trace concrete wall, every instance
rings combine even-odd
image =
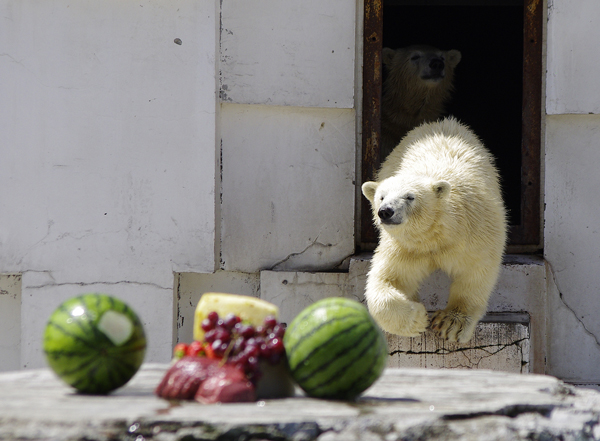
[[[83,292],[102,291],[125,299],[140,315],[149,335],[148,361],[168,361],[180,318],[190,313],[180,297],[200,295],[184,289],[197,283],[195,275],[225,269],[200,286],[212,286],[224,277],[235,285],[240,270],[252,280],[260,269],[330,269],[343,265],[354,252],[356,5],[342,0],[297,2],[285,0],[203,2],[140,0],[63,1],[0,0],[0,127],[3,156],[0,165],[0,273],[21,274],[20,319],[4,322],[13,329],[20,328],[20,335],[2,336],[20,356],[15,366],[36,367],[44,365],[40,342],[46,319],[61,301]]]
[[[599,294],[600,288],[600,241],[598,191],[600,180],[597,166],[600,162],[600,94],[596,73],[600,69],[599,52],[596,42],[600,40],[600,30],[597,19],[600,15],[600,3],[594,0],[578,0],[576,4],[568,0],[553,0],[548,3],[547,66],[545,168],[545,258],[549,267],[548,314],[548,372],[570,381],[600,383],[600,323],[597,319],[600,306]]]
[[[20,368],[20,351],[21,329],[21,274],[0,274],[0,371],[15,370]]]
[[[343,0],[297,2],[292,0],[225,0],[222,5],[221,53],[222,145],[221,269],[253,273],[265,269],[324,270],[337,267],[354,252],[354,187],[356,146],[355,125],[355,70],[356,8],[354,3]]]
[[[0,318],[2,337],[0,360],[19,358],[0,369],[41,366],[40,339],[45,320],[60,301],[82,292],[103,291],[123,297],[140,313],[150,335],[149,361],[167,361],[174,338],[189,339],[185,325],[201,292],[221,288],[257,295],[269,272],[345,269],[353,252],[357,133],[360,126],[360,83],[361,1],[226,0],[213,2],[138,0],[85,0],[74,3],[63,0],[0,0],[0,148],[0,273],[21,275],[21,288],[0,275]],[[538,345],[546,338],[547,346],[534,354],[537,361],[545,359],[547,372],[572,381],[600,383],[600,326],[597,322],[600,242],[596,226],[600,207],[596,202],[600,92],[597,82],[600,3],[594,0],[548,0],[548,16],[544,176],[545,214],[545,272],[536,270],[533,281],[526,266],[511,264],[505,268],[528,280],[492,300],[493,310],[504,311],[525,306],[540,325],[531,335]]]
[[[219,18],[215,3],[188,0],[160,1],[83,0],[75,3],[68,1],[1,0],[0,5],[0,125],[2,157],[0,167],[0,272],[22,273],[21,366],[30,367],[43,365],[39,341],[47,318],[60,301],[82,292],[101,291],[117,295],[130,303],[139,312],[150,336],[149,360],[167,359],[174,336],[173,309],[173,271],[214,271],[215,263],[216,210],[215,203],[217,84],[216,68]]]
[[[354,224],[355,112],[351,109],[331,109],[225,104],[222,111],[222,193],[221,268],[229,271],[256,272],[263,269],[321,270],[335,268],[354,252]]]

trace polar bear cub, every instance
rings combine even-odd
[[[371,203],[374,222],[379,231],[379,243],[375,251],[368,276],[365,295],[370,313],[385,331],[402,336],[416,336],[425,331],[429,322],[426,308],[419,302],[418,291],[421,282],[435,270],[440,269],[447,273],[452,280],[447,306],[432,316],[431,327],[440,336],[450,341],[466,342],[471,338],[477,323],[485,313],[491,292],[497,280],[505,248],[507,229],[506,213],[500,189],[498,172],[494,164],[494,158],[470,129],[453,118],[447,118],[437,122],[424,124],[410,131],[382,165],[376,181],[362,184],[362,192]]]

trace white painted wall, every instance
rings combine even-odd
[[[599,3],[595,0],[547,0],[548,5],[547,62],[547,87],[546,108],[548,114],[577,114],[600,113],[600,89],[597,85],[599,63],[597,42],[600,38],[600,28],[598,24]]]
[[[221,269],[253,273],[265,269],[290,270],[321,270],[335,268],[354,252],[354,222],[356,131],[355,93],[356,3],[339,0],[325,2],[314,0],[299,3],[292,0],[225,0],[222,6],[221,50],[222,146]]]
[[[262,269],[295,270],[322,270],[336,267],[354,252],[354,239],[355,111],[348,109],[328,109],[226,104],[222,111],[222,199],[221,262],[222,268],[229,271],[256,272]]]
[[[200,292],[220,287],[254,295],[260,285],[259,270],[332,269],[354,251],[355,158],[357,109],[356,49],[362,35],[356,33],[356,2],[274,0],[206,2],[187,0],[95,0],[69,1],[0,0],[0,251],[0,273],[22,273],[21,316],[5,328],[21,327],[19,366],[41,366],[40,339],[45,320],[60,301],[82,292],[105,291],[126,299],[140,314],[150,337],[149,361],[165,361],[169,356],[177,318],[189,317]],[[597,84],[600,4],[595,0],[548,0],[546,119],[544,168],[546,272],[513,269],[523,281],[494,298],[491,309],[500,310],[517,306],[534,309],[538,321],[540,285],[547,281],[546,350],[548,373],[577,382],[600,382],[600,327],[597,322],[600,248],[596,226],[600,208],[597,202],[600,116],[600,90]],[[15,348],[14,338],[0,346],[3,356]],[[174,281],[183,298],[173,298]],[[216,93],[221,91],[222,110]]]
[[[168,360],[174,335],[173,316],[173,271],[210,271],[214,270],[216,135],[216,62],[218,14],[214,3],[188,0],[161,1],[102,0],[66,1],[0,0],[0,139],[2,155],[0,162],[0,272],[22,272],[22,366],[31,367],[43,365],[40,343],[45,320],[62,299],[78,293],[100,290],[122,297],[136,308],[146,326],[150,344],[147,360]]]
[[[546,200],[545,257],[550,268],[553,284],[548,293],[548,362],[549,372],[560,377],[575,381],[600,383],[600,324],[598,317],[600,306],[600,237],[598,191],[600,180],[597,169],[600,162],[600,115],[556,115],[547,117],[546,144]]]
[[[354,108],[354,84],[355,60],[356,2],[344,0],[307,0],[299,2],[294,0],[223,0],[222,12],[221,53],[222,85],[222,98],[224,102],[251,104],[285,105],[309,107]]]
[[[578,382],[600,383],[600,323],[597,318],[600,311],[600,270],[600,240],[598,192],[600,185],[600,175],[597,170],[600,158],[600,89],[596,74],[600,69],[600,52],[597,43],[600,39],[598,20],[600,16],[600,3],[595,0],[548,0],[547,79],[545,151],[545,257],[549,265],[548,314],[548,372],[568,380]]]

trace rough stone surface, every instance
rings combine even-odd
[[[311,399],[298,395],[291,398],[240,404],[204,405],[193,402],[170,402],[155,397],[152,392],[166,370],[166,365],[146,364],[128,385],[107,396],[89,396],[76,394],[47,370],[32,370],[0,374],[0,439],[43,440],[166,440],[220,440],[320,441],[479,440],[600,440],[600,392],[569,386],[553,377],[529,374],[525,375],[483,370],[387,369],[379,381],[354,402],[340,402]]]
[[[439,338],[430,330],[417,337],[402,337],[391,334],[386,334],[390,354],[387,367],[416,367],[453,369],[457,368],[484,369],[520,373],[529,373],[530,338],[527,317],[523,317],[522,323],[516,320],[520,317],[516,314],[506,314],[508,321],[504,321],[500,314],[486,316],[486,320],[478,323],[473,338],[467,343],[451,343]]]

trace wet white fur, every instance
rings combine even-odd
[[[367,280],[366,295],[369,310],[384,331],[405,336],[418,336],[428,325],[427,311],[419,301],[418,289],[423,279],[437,269],[441,269],[451,277],[452,281],[447,307],[432,316],[431,326],[442,337],[452,341],[465,342],[471,338],[476,325],[485,312],[490,294],[497,280],[506,242],[506,215],[500,189],[498,173],[491,155],[469,128],[451,118],[432,123],[426,123],[409,132],[383,164],[376,181],[363,184],[363,194],[370,200],[373,210],[374,221],[380,232],[380,239]],[[376,213],[382,203],[393,204],[402,215],[402,222],[398,225],[383,225]],[[411,201],[402,197],[409,193],[415,198]]]

